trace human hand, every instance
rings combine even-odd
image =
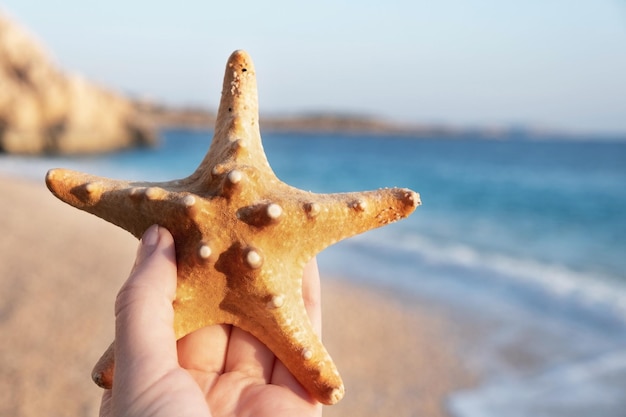
[[[164,227],[151,226],[143,236],[132,273],[120,291],[116,301],[115,368],[113,388],[104,392],[100,412],[101,417],[220,416],[292,416],[313,417],[322,415],[321,404],[315,401],[265,345],[241,329],[227,325],[210,326],[196,331],[177,341],[173,329],[174,312],[172,306],[176,290],[176,266],[173,237]],[[319,275],[315,259],[305,267],[303,279],[303,297],[313,326],[320,333],[321,327]]]

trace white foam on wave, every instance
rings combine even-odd
[[[354,239],[355,244],[371,247],[385,247],[417,259],[432,266],[443,268],[454,267],[475,271],[468,276],[488,275],[491,280],[498,280],[499,284],[519,286],[543,293],[547,296],[557,298],[587,308],[600,308],[626,323],[626,285],[617,277],[608,276],[598,273],[576,271],[559,264],[552,264],[532,259],[517,258],[509,255],[481,250],[465,245],[454,243],[438,243],[430,239],[412,234],[386,233],[381,231],[373,235],[361,235]]]
[[[626,398],[623,394],[623,387],[626,382],[626,353],[623,349],[608,352],[570,362],[529,375],[517,378],[499,378],[476,388],[454,394],[449,401],[449,408],[453,415],[460,417],[494,417],[498,416],[523,417],[531,415],[538,417],[553,417],[557,416],[578,417],[595,415],[606,417],[619,417],[626,409]]]
[[[467,366],[481,378],[479,384],[465,391],[454,393],[449,400],[450,413],[458,417],[527,416],[549,417],[621,416],[626,404],[622,388],[626,382],[626,333],[626,288],[619,278],[572,270],[562,265],[550,264],[532,259],[523,259],[492,251],[486,251],[455,243],[437,241],[392,228],[356,237],[345,250],[365,253],[362,270],[375,270],[378,265],[375,259],[378,253],[388,269],[393,267],[392,263],[405,260],[406,268],[395,270],[394,280],[402,279],[396,275],[412,274],[412,278],[406,278],[406,286],[415,283],[416,292],[424,293],[434,286],[443,289],[438,293],[451,298],[452,309],[461,308],[455,318],[467,321],[481,336],[462,339],[462,356]],[[427,274],[440,272],[440,276],[430,279]]]

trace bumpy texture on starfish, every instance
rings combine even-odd
[[[67,203],[98,216],[127,230],[138,238],[152,223],[166,227],[174,236],[178,268],[178,286],[174,303],[176,336],[180,338],[204,326],[215,324],[231,324],[246,330],[267,345],[312,395],[323,404],[334,404],[343,397],[344,387],[336,367],[311,325],[306,313],[302,296],[301,279],[305,264],[321,250],[340,240],[406,217],[420,204],[419,195],[407,188],[336,194],[316,194],[300,190],[281,182],[274,174],[263,152],[258,122],[258,103],[255,71],[250,57],[244,51],[235,51],[228,60],[213,141],[206,156],[194,173],[185,179],[156,183],[113,180],[62,169],[49,170],[45,181],[53,194]],[[114,358],[110,347],[94,370],[94,379],[100,386],[111,387]]]

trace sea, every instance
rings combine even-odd
[[[459,354],[478,377],[474,386],[453,393],[447,401],[448,412],[455,417],[579,416],[626,417],[626,141],[592,137],[490,140],[469,136],[412,139],[390,135],[318,133],[270,133],[263,133],[264,149],[278,178],[298,188],[320,193],[366,190],[394,186],[410,188],[420,193],[423,204],[406,220],[347,239],[323,251],[318,258],[322,273],[395,293],[402,302],[421,303],[453,319],[460,344]],[[70,157],[36,157],[0,156],[0,172],[42,181],[46,171],[53,167],[64,167],[119,179],[160,181],[186,177],[195,169],[209,147],[213,132],[193,130],[166,130],[158,147],[94,156]]]

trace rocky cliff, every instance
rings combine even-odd
[[[141,117],[130,102],[121,96],[88,82],[79,76],[65,74],[56,67],[41,46],[25,31],[0,11],[0,152],[29,154],[46,153],[90,153],[110,151],[132,146],[152,144],[155,140],[155,133]]]

